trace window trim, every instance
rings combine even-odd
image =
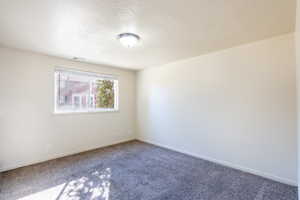
[[[104,73],[100,72],[91,71],[87,71],[79,69],[60,67],[55,67],[53,71],[54,83],[54,109],[53,114],[57,115],[80,114],[102,113],[120,112],[119,111],[119,81],[118,76]],[[84,74],[95,77],[98,77],[102,79],[105,79],[117,81],[117,83],[115,86],[115,103],[114,101],[115,108],[103,108],[91,109],[89,108],[84,111],[83,110],[75,111],[77,110],[63,111],[59,111],[57,108],[57,102],[56,104],[57,98],[57,88],[56,73],[57,71],[68,72],[73,73]]]

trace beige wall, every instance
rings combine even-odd
[[[135,138],[135,98],[135,72],[96,65],[87,64],[20,51],[4,48],[0,48],[0,153],[0,171],[18,167],[91,149]],[[58,115],[53,114],[54,108],[54,69],[56,66],[117,75],[119,79],[119,92],[120,90],[119,112]]]
[[[297,72],[297,99],[298,121],[297,119],[298,123],[298,186],[300,182],[300,0],[297,0],[297,4],[296,21],[296,29],[295,33],[296,41],[295,39],[296,49],[296,54]],[[298,187],[298,195],[300,198],[300,187]]]
[[[138,134],[140,139],[163,146],[257,174],[283,182],[296,185],[297,181],[296,93],[294,36],[290,34],[202,56],[154,68],[144,70],[138,73],[137,83],[138,123]]]

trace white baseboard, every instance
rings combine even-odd
[[[0,169],[0,173],[3,172],[15,169],[32,165],[56,159],[81,153],[88,151],[94,150],[100,148],[106,147],[118,144],[131,141],[136,140],[135,138],[131,138],[129,139],[121,140],[111,143],[90,148],[82,150],[83,151],[72,151],[59,154],[55,155],[45,159],[41,159],[29,162],[23,163],[18,163],[14,165],[1,167]]]
[[[156,142],[139,138],[137,139],[140,140],[140,141],[154,145],[168,149],[174,151],[192,156],[198,158],[212,162],[228,167],[259,176],[276,181],[282,183],[294,186],[298,186],[298,185],[297,181],[291,180],[286,178],[278,177],[278,176],[263,172],[253,169],[235,164],[232,163],[227,161],[221,160],[216,159],[201,155],[190,152],[183,150],[179,150],[173,147]]]

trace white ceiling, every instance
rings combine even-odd
[[[291,0],[0,0],[0,44],[6,46],[68,58],[79,57],[85,58],[85,62],[104,64],[133,69],[141,69],[195,56],[245,43],[263,39],[269,37],[294,31],[296,0]],[[132,32],[140,35],[141,41],[137,47],[129,49],[122,47],[116,38],[119,33]]]

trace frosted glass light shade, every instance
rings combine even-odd
[[[123,33],[118,36],[120,42],[123,46],[128,47],[128,48],[133,47],[137,45],[140,39],[141,38],[137,35],[132,33]]]

